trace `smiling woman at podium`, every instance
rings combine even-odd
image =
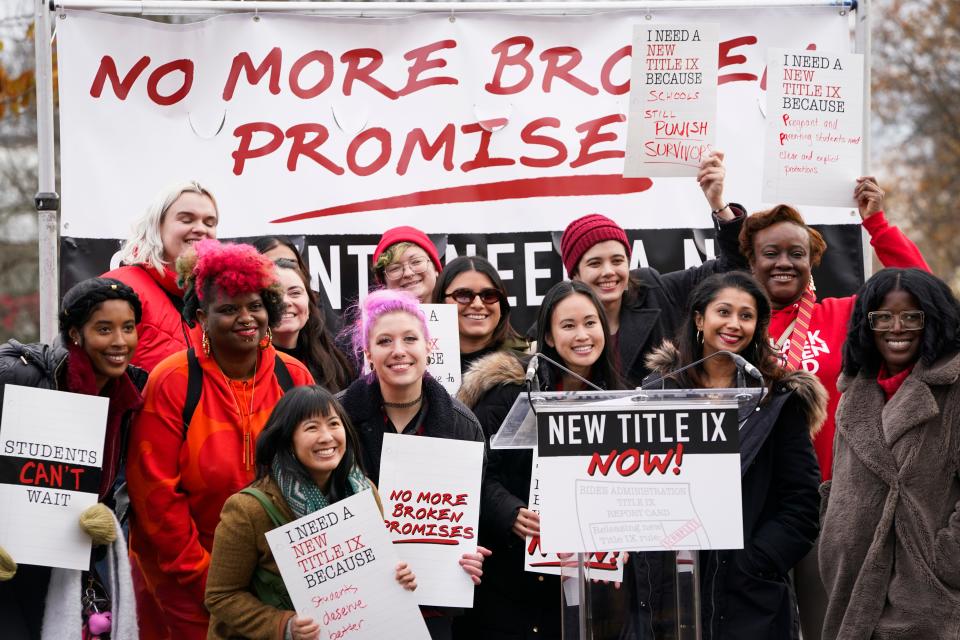
[[[769,386],[763,402],[741,425],[741,481],[744,549],[700,551],[701,630],[703,640],[722,639],[781,640],[799,638],[795,598],[788,573],[810,550],[818,534],[819,484],[820,472],[811,441],[825,418],[826,392],[815,376],[801,371],[790,372],[779,368],[766,334],[771,314],[769,303],[755,280],[741,271],[707,277],[692,291],[686,320],[673,343],[666,342],[647,359],[652,372],[645,383],[655,387],[658,379],[664,388],[729,388],[737,386],[737,364],[722,351],[739,354],[762,373]],[[662,582],[636,574],[636,602],[656,602]],[[648,610],[638,606],[637,619],[638,634],[632,637],[646,638]],[[646,572],[654,563],[631,562],[626,568]],[[680,373],[670,373],[704,360]]]

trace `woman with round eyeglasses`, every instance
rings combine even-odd
[[[518,352],[525,352],[529,344],[520,337],[510,324],[510,308],[504,283],[490,262],[479,256],[462,256],[451,261],[440,275],[433,293],[433,303],[457,305],[461,370],[465,373],[471,365],[490,353],[506,349]]]
[[[437,249],[427,236],[421,230],[408,226],[401,226],[390,229],[384,233],[372,256],[374,274],[377,284],[389,289],[403,290],[413,295],[422,303],[429,303],[438,275],[442,269]]]
[[[884,269],[868,280],[856,295],[843,352],[843,372],[837,385],[842,394],[837,411],[832,480],[822,484],[819,566],[829,598],[821,638],[920,638],[936,640],[960,637],[960,437],[960,304],[943,281],[919,269]]]

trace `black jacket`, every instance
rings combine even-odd
[[[493,555],[485,560],[483,580],[476,590],[474,606],[456,626],[458,640],[515,640],[539,638],[560,640],[561,634],[560,577],[526,572],[524,568],[525,544],[512,530],[519,508],[527,506],[532,472],[532,449],[502,450],[490,449],[488,458],[486,492],[481,513],[480,543],[493,551]],[[457,397],[474,411],[488,440],[497,432],[515,400],[523,390],[524,376],[529,357],[508,351],[499,351],[477,361],[465,376]],[[549,371],[544,361],[538,374],[544,388],[550,388]]]
[[[704,640],[719,639],[783,640],[800,638],[795,597],[787,574],[812,548],[819,531],[819,468],[811,440],[825,418],[827,394],[817,378],[805,372],[791,372],[775,383],[757,411],[745,422],[740,431],[741,480],[744,550],[702,551],[699,557],[702,631]],[[664,554],[644,553],[645,562],[633,562],[631,591],[638,602],[664,605],[661,591],[669,591],[670,573],[662,569]],[[680,367],[675,348],[668,342],[651,354],[647,364],[658,374]],[[636,628],[645,629],[643,618],[658,613],[637,605],[640,621]],[[652,568],[649,576],[639,575],[648,565]],[[664,386],[676,386],[671,379]],[[646,638],[641,633],[630,637]]]
[[[378,382],[367,375],[355,381],[337,396],[358,433],[361,445],[361,458],[366,474],[374,483],[378,484],[384,431],[384,420],[382,410],[383,400]],[[426,406],[423,422],[423,436],[484,442],[483,433],[475,417],[463,404],[451,397],[441,384],[428,375],[423,378],[423,394]]]
[[[641,282],[634,298],[630,292],[625,292],[621,308],[617,335],[620,372],[629,387],[637,387],[650,372],[645,363],[645,357],[665,339],[672,339],[684,319],[689,294],[700,281],[713,274],[748,268],[748,263],[739,251],[739,234],[746,216],[744,209],[738,204],[730,203],[736,219],[722,223],[714,217],[717,245],[717,259],[704,262],[701,266],[663,274],[652,268],[642,268],[631,271],[631,279]],[[537,329],[535,324],[526,334],[532,339],[536,339]]]

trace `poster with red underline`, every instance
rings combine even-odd
[[[482,467],[484,446],[481,442],[385,433],[382,448],[379,490],[383,506],[385,524],[399,557],[408,563],[417,577],[418,588],[415,593],[421,606],[473,607],[474,584],[458,563],[463,554],[476,552],[477,542]]]

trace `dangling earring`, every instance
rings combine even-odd
[[[699,344],[703,344],[703,335],[702,331],[698,329],[696,335],[696,339]]]
[[[202,330],[202,350],[205,356],[209,357],[211,351],[209,338],[204,326]]]
[[[272,331],[270,327],[268,327],[264,336],[259,343],[259,349],[264,350],[269,347],[272,342]]]

